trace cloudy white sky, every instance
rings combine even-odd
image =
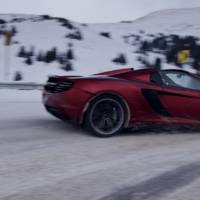
[[[195,7],[200,6],[200,0],[0,0],[0,13],[14,13],[49,14],[55,16],[59,16],[69,18],[69,19],[81,22],[113,22],[125,20],[132,20],[145,15],[153,11],[163,9],[176,8]]]

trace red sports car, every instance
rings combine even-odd
[[[189,124],[200,124],[200,80],[199,76],[190,73],[182,70],[160,70],[156,68],[152,68],[139,70],[134,70],[129,68],[127,69],[115,70],[87,77],[69,76],[56,76],[50,77],[45,87],[43,95],[43,102],[48,112],[59,118],[75,122],[82,124],[98,136],[105,137],[112,136],[118,133],[124,128],[134,127],[140,124]]]

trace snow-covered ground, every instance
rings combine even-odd
[[[199,199],[200,163],[200,133],[191,131],[183,132],[170,131],[170,133],[163,130],[158,133],[154,133],[148,129],[135,132],[123,133],[119,136],[108,139],[102,139],[91,136],[80,128],[62,122],[50,116],[43,107],[41,101],[41,91],[0,90],[0,187],[0,200],[31,200],[35,199],[60,200],[98,200],[109,195],[109,199],[131,199],[144,200],[142,199],[153,200],[157,199],[166,200],[170,199],[177,200],[195,200]],[[124,197],[120,198],[119,193]]]
[[[19,90],[1,89],[0,92],[0,101],[3,102],[21,102],[40,102],[42,98],[42,91],[36,90]]]

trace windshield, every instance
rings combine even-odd
[[[190,89],[199,90],[200,90],[200,79],[199,79],[196,77],[191,75],[186,72],[180,71],[163,71],[162,74],[162,78],[165,85],[173,86],[177,86]]]

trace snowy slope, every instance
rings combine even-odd
[[[56,74],[71,74],[69,73],[89,74],[103,71],[109,69],[119,68],[123,66],[117,66],[113,63],[111,61],[117,54],[121,52],[125,53],[130,56],[130,61],[132,56],[130,51],[130,47],[122,43],[101,36],[89,26],[83,26],[77,23],[71,22],[75,26],[80,30],[84,38],[83,40],[79,41],[74,40],[66,38],[64,36],[74,31],[64,27],[56,20],[44,20],[40,21],[38,16],[32,16],[0,15],[0,19],[5,19],[8,21],[7,26],[8,30],[12,26],[17,27],[18,34],[12,39],[18,43],[11,46],[10,67],[11,65],[11,79],[14,75],[15,71],[23,71],[24,79],[28,81],[37,81],[42,82],[46,80],[47,75]],[[29,48],[34,45],[36,52],[49,50],[54,47],[57,47],[58,51],[63,52],[67,50],[67,46],[68,42],[73,43],[73,47],[76,59],[73,63],[75,71],[71,72],[66,72],[59,68],[59,63],[53,63],[47,64],[36,62],[31,66],[27,66],[24,62],[24,59],[16,57],[20,47],[23,46]],[[5,64],[5,47],[0,49],[1,64],[1,68],[0,79],[3,80],[3,67]],[[24,21],[20,22],[9,22],[14,18],[24,18]],[[1,41],[2,47],[4,42],[4,37],[1,35]]]
[[[137,50],[140,41],[149,37],[149,34],[156,34],[163,33],[167,34],[192,35],[199,37],[200,31],[200,23],[198,19],[200,18],[200,8],[191,9],[169,10],[156,12],[135,21],[117,23],[97,24],[82,24],[75,22],[69,21],[75,29],[70,29],[63,26],[57,18],[43,19],[43,17],[34,15],[16,15],[12,14],[4,15],[0,15],[0,19],[5,20],[6,24],[2,26],[0,24],[1,30],[8,30],[14,25],[17,29],[17,33],[13,39],[13,43],[10,48],[10,76],[9,80],[12,80],[17,70],[23,73],[23,81],[45,82],[48,76],[54,74],[80,74],[85,75],[100,72],[107,70],[124,67],[131,67],[138,68],[142,67],[141,63],[137,60],[138,54],[134,52]],[[34,45],[35,55],[40,51],[46,52],[55,46],[60,54],[66,52],[69,43],[73,43],[73,49],[75,56],[75,60],[72,61],[74,71],[64,71],[58,62],[53,62],[49,64],[42,62],[38,62],[33,55],[33,65],[28,65],[24,63],[24,58],[20,58],[16,56],[18,54],[20,46],[25,46],[28,50]],[[6,51],[3,44],[4,42],[4,36],[0,35],[0,42],[1,46],[0,51],[0,81],[4,80],[5,57]],[[127,64],[118,64],[111,62],[119,53],[122,53],[126,56]],[[67,35],[72,33],[77,30],[79,30],[83,36],[83,40],[76,40],[64,37]],[[136,34],[140,36],[141,38],[139,42],[133,37],[131,42],[129,41],[125,41],[125,37]],[[112,38],[107,38],[100,35],[100,32],[109,32]],[[153,59],[155,56],[153,54],[149,56]]]
[[[101,31],[99,30],[109,31],[116,35],[114,37],[118,38],[128,34],[138,33],[139,35],[141,30],[145,32],[145,33],[152,34],[162,33],[167,34],[176,34],[185,36],[186,35],[191,35],[199,37],[200,33],[200,24],[199,20],[200,16],[200,8],[187,8],[185,9],[175,9],[163,10],[155,12],[152,13],[144,17],[138,19],[134,21],[130,21],[118,23],[97,24],[93,24],[93,26],[96,30]]]

